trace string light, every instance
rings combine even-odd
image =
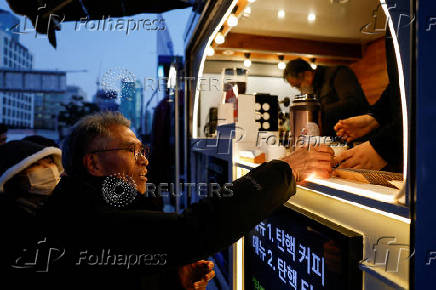
[[[232,13],[229,16],[227,20],[227,25],[230,27],[234,27],[238,25],[238,17],[236,15],[237,9],[238,11],[238,6],[236,5],[233,9]]]
[[[311,64],[310,65],[313,70],[316,70],[317,68],[316,59],[314,58],[311,59]]]
[[[309,13],[307,17],[307,20],[310,22],[314,22],[316,19],[316,14],[314,13]]]
[[[248,17],[251,15],[251,8],[252,7],[248,6],[244,9],[243,14],[243,16]]]
[[[215,38],[215,43],[217,44],[221,44],[225,42],[225,38],[223,34],[221,33],[223,32],[218,32]]]
[[[215,53],[215,51],[213,47],[209,46],[207,49],[206,54],[209,56],[213,56]]]
[[[249,67],[251,66],[250,53],[246,53],[244,54],[245,58],[244,61],[244,65],[245,67]]]
[[[283,55],[279,55],[278,57],[280,61],[279,61],[278,65],[278,69],[280,70],[284,70],[286,67],[286,65],[284,61],[284,57]]]

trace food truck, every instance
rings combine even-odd
[[[434,109],[429,74],[434,58],[430,47],[436,40],[431,14],[436,8],[430,1],[385,0],[269,0],[218,0],[205,2],[203,9],[191,15],[186,32],[185,74],[191,79],[185,83],[184,110],[185,122],[176,155],[184,156],[186,180],[190,182],[230,183],[263,162],[288,156],[298,148],[299,141],[306,145],[323,144],[332,147],[336,156],[371,141],[371,137],[349,141],[332,134],[334,124],[328,123],[328,103],[320,90],[308,90],[289,83],[285,73],[291,60],[304,60],[315,74],[323,68],[342,68],[355,77],[371,109],[382,97],[389,85],[395,87],[394,101],[382,115],[394,122],[393,112],[401,112],[396,123],[401,130],[384,130],[383,136],[392,141],[383,145],[390,154],[396,150],[396,166],[339,166],[328,180],[311,175],[298,187],[296,193],[279,211],[260,223],[247,235],[214,257],[226,287],[234,289],[430,289],[426,285],[435,269],[436,240],[434,231],[427,227],[434,221],[431,205],[436,199],[432,193],[430,172],[434,167],[431,154],[434,143],[430,122]],[[329,84],[326,76],[324,82],[334,88],[350,84],[352,78]],[[192,203],[203,197],[195,189],[192,196],[185,198],[184,203]]]

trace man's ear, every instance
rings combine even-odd
[[[88,153],[90,154],[86,154],[83,158],[83,164],[84,166],[91,175],[96,176],[104,176],[103,168],[99,159],[96,154],[92,153]]]

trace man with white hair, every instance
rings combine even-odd
[[[69,270],[117,270],[118,276],[123,272],[131,272],[137,270],[146,275],[145,281],[146,289],[160,289],[162,273],[207,257],[216,252],[232,244],[284,203],[295,193],[295,176],[300,179],[312,172],[317,172],[321,176],[329,176],[331,172],[332,151],[328,148],[322,147],[310,151],[300,150],[286,159],[288,162],[276,160],[262,164],[243,177],[234,181],[232,186],[187,208],[182,214],[142,210],[140,204],[146,190],[148,160],[143,146],[130,129],[130,122],[119,113],[109,112],[101,112],[81,118],[63,144],[63,163],[66,173],[47,203],[44,219],[48,226],[48,236],[66,248],[66,258],[55,262],[54,268],[61,265]],[[140,265],[126,260],[122,263],[115,262],[107,264],[105,258],[96,263],[90,258],[90,254],[106,256],[102,249],[109,249],[122,255],[138,255],[145,254],[148,259]],[[118,283],[114,276],[97,277],[92,274],[100,288],[104,281],[104,288],[113,287]],[[120,286],[128,289],[139,289],[137,284],[126,286],[125,278]],[[83,276],[75,276],[75,283]],[[291,171],[292,163],[295,163],[295,169]]]

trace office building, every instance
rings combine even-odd
[[[1,58],[0,63],[0,69],[13,70],[31,70],[33,65],[33,56],[25,46],[20,43],[19,38],[19,34],[9,29],[20,23],[19,20],[16,16],[5,10],[0,9],[0,54]],[[29,128],[33,128],[34,122],[34,111],[33,100],[36,94],[19,92],[0,92],[0,121],[11,127]]]

